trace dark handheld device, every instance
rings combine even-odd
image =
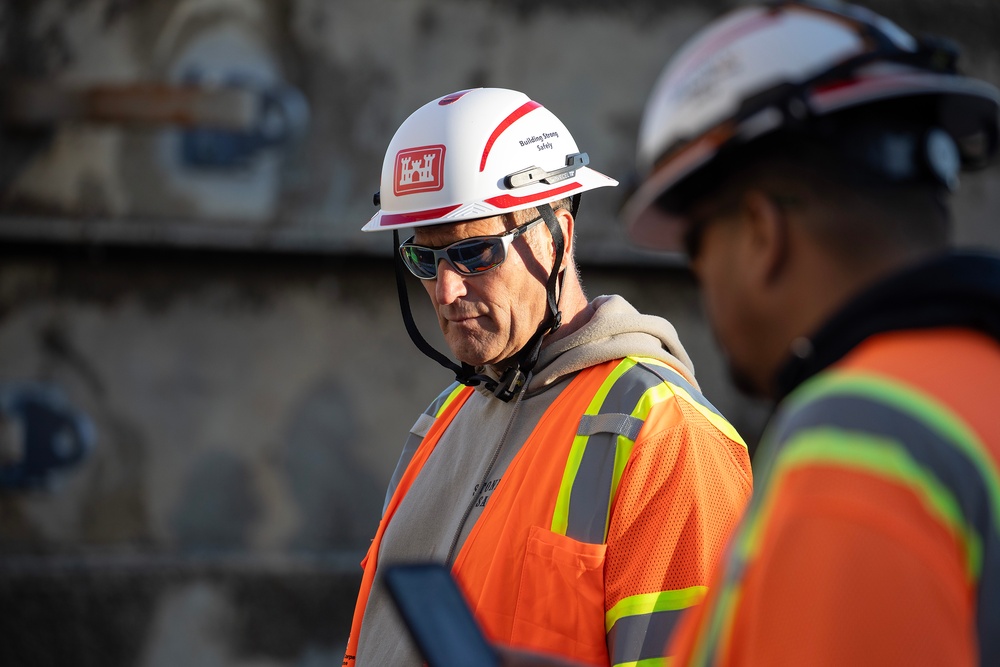
[[[441,563],[413,563],[393,565],[386,568],[383,578],[387,588],[416,645],[429,667],[500,667],[499,655],[486,639],[448,568]]]

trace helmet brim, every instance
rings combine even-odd
[[[941,117],[939,123],[955,140],[966,168],[983,166],[997,149],[997,115],[1000,108],[1000,93],[988,83],[964,77],[922,72],[901,72],[893,75],[858,79],[849,85],[811,91],[806,101],[813,117],[823,117],[863,106],[896,99],[936,96],[941,100]],[[727,120],[711,128],[658,163],[622,207],[621,218],[627,235],[636,245],[653,250],[682,252],[684,234],[687,222],[681,212],[682,207],[668,204],[684,201],[678,194],[689,180],[717,163],[723,151],[728,160],[759,139],[780,132],[784,126],[779,124],[764,134],[756,134],[748,141],[740,136],[740,127]],[[993,136],[970,141],[971,137],[982,134],[984,128],[992,128]]]
[[[473,205],[457,204],[440,208],[394,212],[379,210],[361,230],[367,232],[414,228],[490,217],[555,201],[597,188],[618,186],[618,181],[588,167],[582,167],[576,170],[574,176],[558,183],[533,187],[520,194],[503,194]]]

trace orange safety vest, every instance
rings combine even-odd
[[[630,358],[600,364],[580,372],[554,401],[510,464],[456,558],[452,569],[487,637],[498,643],[554,653],[589,664],[608,665],[604,569],[608,518],[612,513],[615,492],[632,444],[647,432],[658,432],[700,413],[733,441],[743,444],[735,430],[677,373],[660,362],[651,362],[659,368],[652,392],[641,392],[640,406],[626,408],[641,415],[636,420],[619,413],[600,415],[614,382],[637,361]],[[350,667],[354,664],[363,616],[374,579],[381,538],[394,513],[442,435],[473,391],[465,386],[453,394],[415,452],[387,506],[363,564],[364,573],[343,665]],[[573,494],[573,481],[586,464],[582,454],[589,438],[601,433],[628,444],[601,505]],[[665,392],[654,391],[668,376],[676,380]],[[683,395],[687,409],[669,399]]]
[[[946,327],[885,332],[868,338],[837,363],[808,380],[787,398],[761,444],[758,469],[761,485],[703,606],[685,618],[671,645],[677,664],[688,666],[781,665],[1000,664],[1000,423],[997,419],[997,379],[1000,375],[1000,353],[996,340],[975,331]]]

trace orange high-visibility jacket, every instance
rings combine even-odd
[[[684,619],[672,645],[678,665],[773,666],[874,665],[1000,665],[1000,345],[996,339],[969,328],[942,328],[886,332],[868,338],[837,363],[808,381],[788,397],[761,445],[760,455],[771,455],[758,466],[758,495],[736,535],[712,591],[701,608]]]
[[[548,409],[507,469],[458,555],[452,568],[487,636],[495,642],[554,653],[592,665],[629,664],[651,657],[650,665],[664,664],[663,649],[680,611],[701,600],[711,570],[751,493],[751,473],[746,446],[732,427],[698,391],[665,363],[649,359],[625,358],[580,371]],[[353,666],[366,603],[374,580],[381,538],[400,502],[440,438],[473,390],[462,386],[449,397],[410,462],[388,504],[364,564],[364,574],[344,663]]]

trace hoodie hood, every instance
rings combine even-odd
[[[543,348],[528,388],[528,393],[531,394],[589,367],[628,356],[643,356],[658,359],[670,365],[694,386],[698,387],[695,377],[693,363],[681,343],[673,324],[662,318],[641,313],[620,295],[598,296],[590,302],[595,311],[590,321],[570,335]]]

